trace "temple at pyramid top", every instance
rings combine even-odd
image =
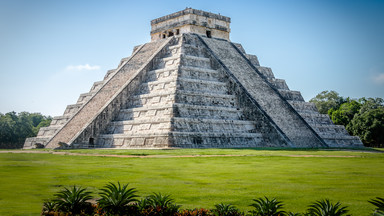
[[[229,40],[230,26],[230,18],[222,15],[189,8],[184,9],[184,10],[177,12],[155,19],[151,21],[151,40],[154,41],[167,38],[175,35],[179,35],[185,33],[194,33],[207,36],[208,37],[219,38]]]

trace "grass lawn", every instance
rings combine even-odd
[[[127,183],[138,189],[140,196],[146,196],[152,192],[171,193],[177,204],[181,204],[183,208],[205,207],[212,208],[214,204],[222,203],[231,203],[245,211],[250,209],[248,206],[254,198],[263,196],[276,197],[285,203],[286,210],[297,212],[303,212],[309,203],[322,198],[328,198],[349,206],[351,215],[369,215],[374,207],[366,201],[377,196],[384,197],[384,154],[380,152],[326,150],[276,150],[254,149],[181,149],[177,150],[77,150],[59,151],[63,154],[35,153],[0,153],[0,215],[39,215],[43,200],[51,197],[61,186],[78,185],[84,186],[95,192],[109,181]],[[127,158],[93,156],[93,154],[148,156]],[[87,154],[91,156],[65,155],[62,153],[76,153]],[[176,157],[184,155],[203,155],[200,157]]]

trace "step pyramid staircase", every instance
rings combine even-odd
[[[76,104],[67,106],[63,116],[55,117],[49,127],[41,128],[37,137],[27,139],[24,148],[32,148],[38,142],[48,148],[68,147],[77,148],[157,148],[179,147],[183,148],[238,147],[340,147],[363,146],[358,138],[349,135],[343,126],[334,125],[327,115],[319,114],[314,104],[305,102],[299,91],[290,91],[284,80],[275,78],[270,68],[260,66],[257,56],[246,54],[241,45],[218,39],[208,38],[193,34],[183,34],[136,47],[132,57],[122,59],[117,69],[108,71],[103,81],[95,83],[89,93],[81,94]],[[121,80],[118,74],[129,70],[128,81]],[[258,74],[258,82],[252,79]],[[245,72],[235,67],[246,68]],[[62,134],[62,139],[54,140]],[[278,101],[271,104],[267,101]],[[291,115],[295,117],[286,118]],[[72,121],[73,125],[68,124]]]

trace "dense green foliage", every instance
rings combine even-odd
[[[48,116],[44,116],[39,113],[35,113],[21,112],[18,114],[15,112],[10,112],[5,114],[0,113],[0,148],[20,148],[24,142],[27,137],[32,137],[36,136],[40,128],[41,127],[45,127],[49,125],[52,119],[52,118]]]
[[[214,209],[203,209],[203,208],[191,210],[185,209],[180,209],[181,205],[175,204],[173,199],[170,198],[170,195],[163,195],[160,193],[155,193],[139,201],[134,199],[136,191],[132,188],[127,191],[128,184],[122,186],[119,184],[109,183],[102,189],[103,193],[99,193],[104,197],[101,199],[96,199],[93,203],[89,202],[92,197],[90,192],[83,188],[75,186],[71,189],[65,187],[54,195],[60,198],[43,203],[42,215],[67,215],[102,216],[298,216],[302,215],[307,216],[346,216],[349,211],[347,206],[343,206],[340,202],[333,203],[328,199],[318,200],[309,205],[307,209],[304,213],[300,213],[286,212],[282,210],[284,204],[275,198],[269,199],[268,197],[253,199],[254,203],[250,204],[254,209],[247,212],[242,212],[235,206],[231,204],[226,204],[222,203],[214,205]],[[131,201],[122,203],[122,205],[114,205],[113,208],[109,208],[105,205],[104,200],[105,191],[115,193],[120,193],[133,195]],[[377,207],[372,214],[374,216],[381,215],[383,208],[383,198],[378,197],[374,199],[367,201]],[[128,192],[133,190],[133,194]]]
[[[332,121],[336,124],[345,126],[348,132],[352,135],[360,137],[365,146],[372,147],[384,147],[384,100],[381,98],[364,98],[356,99],[344,98],[334,91],[324,91],[309,101],[315,103],[320,113],[328,113]]]

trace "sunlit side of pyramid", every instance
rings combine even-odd
[[[229,41],[230,26],[230,18],[220,15],[189,8],[151,21],[151,42],[135,47],[131,56],[122,59],[118,67],[107,72],[103,81],[95,82],[89,93],[81,94],[76,104],[67,106],[63,116],[55,117],[49,127],[41,128],[37,136],[26,140],[24,148],[33,148],[37,146],[49,148],[208,148],[275,147],[363,147],[359,138],[350,136],[343,126],[334,125],[327,115],[319,114],[314,104],[305,102],[300,92],[290,90],[284,80],[275,78],[270,68],[260,66],[257,57],[246,53],[241,45]]]

